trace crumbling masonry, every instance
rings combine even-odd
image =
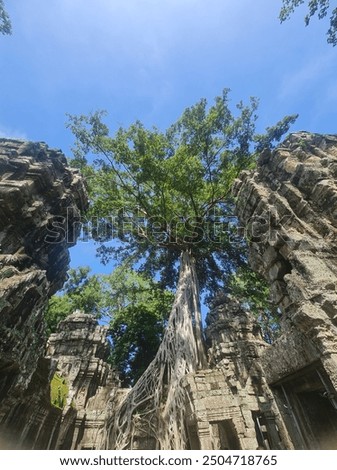
[[[64,155],[59,151],[49,149],[46,144],[0,139],[0,306],[0,422],[4,431],[2,439],[21,447],[33,447],[32,435],[42,448],[52,447],[59,418],[58,410],[50,407],[48,380],[51,369],[50,362],[43,357],[46,341],[44,327],[44,311],[49,297],[63,286],[69,265],[68,246],[75,244],[79,228],[76,222],[81,212],[87,208],[87,196],[83,181],[78,172],[68,168]],[[50,433],[45,433],[44,428],[48,424]],[[54,230],[55,223],[59,230]]]
[[[249,242],[251,266],[270,282],[273,299],[280,309],[281,337],[271,346],[262,339],[258,325],[239,300],[229,297],[215,304],[207,319],[206,342],[208,349],[208,367],[183,377],[186,396],[186,449],[337,449],[337,344],[336,339],[337,303],[337,203],[337,136],[323,136],[300,132],[289,136],[275,151],[263,151],[255,171],[242,173],[233,190],[240,224]],[[78,232],[78,216],[88,207],[84,183],[76,170],[70,170],[62,154],[43,145],[1,139],[0,144],[0,283],[0,446],[12,448],[65,449],[103,449],[109,447],[107,424],[112,418],[117,405],[130,390],[120,390],[118,380],[106,362],[108,351],[105,329],[89,316],[77,311],[60,324],[58,332],[50,337],[46,351],[43,330],[43,311],[49,296],[63,284],[68,264],[68,242],[75,243]],[[50,404],[50,381],[55,371],[66,380],[68,388],[67,402],[62,410]],[[63,240],[46,240],[57,217],[66,218],[69,206],[68,221],[63,227]],[[144,449],[153,448],[154,442],[143,432],[135,437],[133,448]]]
[[[290,135],[274,152],[266,151],[260,156],[258,168],[254,173],[243,173],[235,188],[238,215],[250,240],[250,262],[252,267],[266,277],[270,283],[274,302],[279,305],[282,313],[282,334],[279,341],[261,355],[261,366],[281,411],[294,446],[299,449],[337,448],[337,291],[337,188],[336,184],[337,170],[337,136],[323,136],[301,132]]]

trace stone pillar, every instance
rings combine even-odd
[[[234,188],[238,216],[249,240],[250,262],[252,267],[263,275],[270,282],[272,297],[282,313],[281,322],[281,337],[260,358],[267,381],[273,390],[297,448],[310,449],[331,449],[337,438],[337,255],[336,247],[337,237],[337,186],[336,182],[337,168],[337,135],[320,135],[300,132],[290,135],[275,151],[266,150],[261,154],[256,171],[242,173]],[[311,408],[311,413],[302,412]]]

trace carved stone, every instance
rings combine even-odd
[[[63,413],[56,448],[63,449],[104,449],[106,436],[104,427],[107,417],[111,415],[111,408],[116,405],[117,390],[120,386],[119,380],[106,361],[109,355],[110,347],[107,338],[107,327],[99,326],[97,322],[92,316],[76,311],[59,324],[57,333],[51,335],[48,341],[47,356],[57,363],[56,370],[59,375],[65,379],[69,391]]]
[[[262,340],[257,323],[239,301],[229,297],[218,303],[208,315],[207,335],[209,367],[184,377],[187,413],[188,447],[192,449],[335,449],[337,440],[337,208],[337,136],[323,136],[301,132],[290,136],[275,150],[262,152],[256,171],[242,173],[234,188],[238,216],[249,243],[251,266],[270,282],[273,300],[280,308],[281,336],[272,346]],[[46,145],[0,139],[0,358],[0,446],[12,448],[71,449],[108,448],[108,426],[121,399],[129,391],[120,389],[118,380],[105,361],[108,353],[107,330],[89,316],[76,312],[61,323],[57,333],[50,337],[46,358],[43,313],[48,297],[63,285],[68,265],[68,246],[75,243],[79,230],[80,214],[87,206],[86,192],[80,175],[67,167],[64,156],[58,151],[48,149]],[[59,410],[50,404],[50,382],[55,370],[67,383],[69,390],[66,406]],[[137,444],[138,448],[149,448],[152,442],[143,428]]]
[[[189,413],[187,425],[192,449],[207,449],[224,450],[269,448],[274,449],[293,448],[270,389],[266,382],[260,362],[260,356],[271,347],[262,339],[259,326],[250,312],[244,309],[237,300],[229,297],[210,311],[207,320],[206,338],[210,346],[208,352],[210,369],[186,377],[187,400]]]
[[[256,171],[242,173],[233,190],[237,200],[237,213],[250,241],[250,263],[254,269],[264,275],[270,283],[274,302],[279,305],[282,315],[282,335],[273,346],[264,353],[261,359],[266,379],[274,391],[287,424],[296,448],[336,448],[337,433],[337,217],[336,203],[337,199],[337,136],[329,135],[325,136],[301,132],[289,136],[275,151],[262,153]]]
[[[46,341],[43,315],[49,296],[62,287],[69,265],[68,247],[75,244],[80,228],[80,212],[86,210],[88,203],[86,191],[83,180],[78,171],[69,168],[65,157],[60,151],[50,149],[43,143],[36,143],[14,140],[0,139],[0,423],[8,423],[9,418],[19,404],[28,406],[23,395],[30,392],[36,386],[32,382],[35,373],[40,374],[39,370],[43,356]]]

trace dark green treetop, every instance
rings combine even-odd
[[[3,0],[0,0],[0,34],[6,35],[11,34],[12,30],[11,22],[8,14],[6,10],[5,11],[5,6]]]
[[[166,322],[171,309],[174,297],[173,293],[160,287],[157,282],[122,265],[118,267],[108,276],[103,276],[103,292],[105,297],[106,311],[111,319],[109,326],[109,332],[113,345],[110,362],[118,372],[123,385],[133,385],[146,369],[155,356],[163,337]]]
[[[272,343],[278,337],[280,330],[280,323],[279,325],[280,316],[278,308],[271,302],[270,290],[267,281],[258,274],[251,270],[247,265],[238,269],[229,279],[229,291],[236,299],[240,299],[241,303],[248,308],[257,319],[261,329],[262,336],[268,343]]]
[[[60,294],[54,295],[50,298],[47,310],[45,316],[47,328],[47,334],[55,333],[58,323],[76,310],[80,310],[85,313],[94,315],[98,318],[102,315],[102,311],[104,304],[104,300],[101,291],[101,283],[98,275],[89,275],[90,268],[85,266],[74,269],[70,269],[68,273],[68,279],[63,288]]]
[[[307,1],[303,0],[282,0],[283,4],[280,13],[279,17],[282,23],[289,18],[296,8],[303,4],[307,4],[308,8],[308,12],[305,17],[305,24],[308,26],[312,17],[317,15],[319,19],[323,19],[330,13],[329,28],[327,32],[327,42],[336,47],[337,41],[337,7],[332,7],[330,0],[311,0]]]

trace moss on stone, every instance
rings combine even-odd
[[[68,397],[69,389],[65,379],[61,376],[59,374],[55,373],[51,382],[50,386],[50,390],[51,404],[59,409],[63,409],[66,403],[67,397]]]

